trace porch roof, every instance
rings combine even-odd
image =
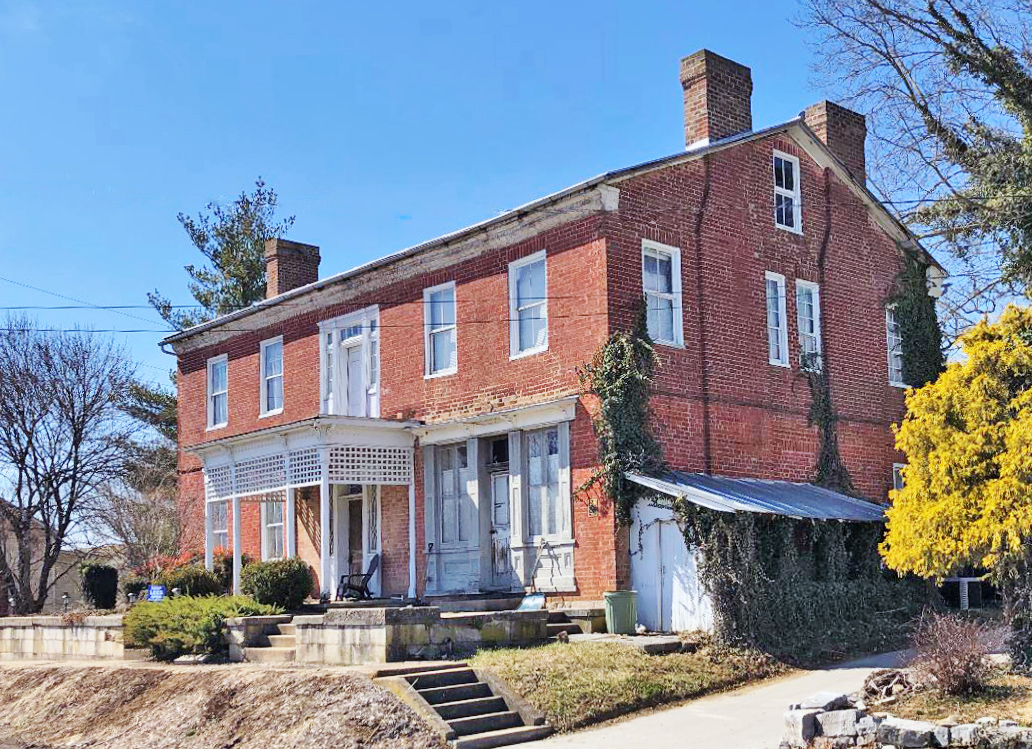
[[[625,474],[628,480],[663,494],[688,500],[702,507],[721,512],[750,512],[781,515],[796,518],[873,522],[884,522],[884,507],[821,487],[806,483],[748,478],[735,478],[677,471],[671,471],[658,475],[650,476],[629,472]]]

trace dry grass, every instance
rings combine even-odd
[[[933,721],[941,720],[952,716],[963,722],[972,721],[981,717],[991,717],[1013,719],[1024,725],[1032,725],[1032,678],[997,671],[991,676],[986,691],[972,695],[954,696],[945,695],[935,690],[928,689],[908,694],[895,703],[883,708],[900,717]]]
[[[481,651],[470,662],[477,668],[490,669],[533,705],[544,712],[556,730],[567,731],[647,707],[692,698],[784,672],[786,667],[767,656],[753,651],[723,649],[704,644],[697,652],[650,656],[623,644],[599,643],[552,644],[534,648]]]
[[[264,668],[225,666],[182,668],[138,668],[121,666],[26,665],[0,667],[0,748],[5,749],[81,749],[212,749],[216,747],[296,749],[348,748],[379,749],[442,749],[441,740],[409,708],[365,677],[339,670]]]

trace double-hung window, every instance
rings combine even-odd
[[[796,280],[796,305],[801,367],[806,370],[821,371],[821,335],[819,287],[817,283],[801,280]]]
[[[802,233],[802,222],[799,160],[795,157],[775,150],[773,157],[774,203],[775,226],[798,233]]]
[[[903,374],[902,334],[894,306],[890,305],[886,309],[885,317],[886,321],[887,350],[888,358],[889,384],[897,387],[907,387]]]
[[[228,422],[228,358],[226,354],[207,360],[207,422],[208,430],[226,426]]]
[[[784,276],[773,272],[766,272],[766,320],[769,364],[789,367],[787,319]]]
[[[260,414],[264,416],[276,414],[282,412],[284,399],[283,382],[283,337],[263,341],[260,346]]]
[[[509,264],[509,308],[510,330],[510,354],[513,358],[548,350],[546,257],[545,252],[542,251]]]
[[[284,503],[279,501],[262,502],[261,509],[263,530],[262,543],[262,560],[282,559],[284,555]]]
[[[677,346],[683,345],[683,330],[681,304],[680,249],[643,239],[642,248],[643,289],[646,302],[648,333],[654,342]]]
[[[437,489],[440,499],[439,539],[444,547],[464,546],[469,542],[471,527],[473,520],[470,510],[472,503],[469,498],[467,486],[470,478],[468,468],[468,450],[465,442],[436,448]]]
[[[228,501],[223,500],[211,502],[212,530],[212,536],[213,548],[229,549],[228,519]]]
[[[321,393],[323,414],[365,417],[379,417],[379,381],[380,377],[379,344],[380,329],[377,307],[370,307],[319,324],[322,347],[321,360]]]
[[[569,463],[568,451],[568,425],[563,424],[524,433],[529,531],[532,538],[568,538],[570,534]]]
[[[425,375],[432,376],[450,374],[457,371],[457,347],[456,288],[454,282],[444,284],[424,290],[425,354]]]

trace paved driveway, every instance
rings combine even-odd
[[[902,652],[879,655],[841,664],[833,668],[805,672],[772,682],[695,700],[678,707],[657,710],[639,717],[626,719],[596,728],[534,742],[542,749],[621,747],[646,749],[776,749],[782,736],[783,716],[788,704],[822,691],[850,692],[860,688],[867,675],[874,669],[900,665]]]

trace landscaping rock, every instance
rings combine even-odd
[[[931,744],[933,732],[936,726],[928,722],[898,719],[899,718],[887,718],[878,726],[877,739],[883,744],[890,744],[900,747],[913,748],[926,747]]]
[[[785,729],[784,740],[790,747],[806,747],[810,745],[816,734],[816,715],[822,711],[815,709],[796,709],[788,711],[785,715]]]
[[[848,707],[850,703],[847,695],[841,693],[829,692],[820,692],[793,706],[793,709],[799,709],[803,710],[812,709],[817,709],[823,711],[832,711]]]
[[[950,746],[955,747],[968,747],[977,745],[981,735],[981,728],[978,724],[962,724],[951,727],[950,732]]]
[[[948,747],[950,739],[950,726],[939,725],[934,727],[932,737],[932,746],[937,747]]]
[[[818,736],[812,743],[813,749],[851,749],[856,746],[854,738],[845,736],[835,737],[830,737]]]
[[[816,717],[818,728],[818,736],[835,737],[852,737],[857,735],[857,721],[860,713],[854,709],[846,709],[819,713]]]

